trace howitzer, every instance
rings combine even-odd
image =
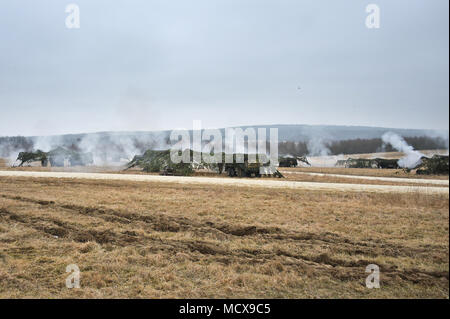
[[[301,156],[303,157],[297,157],[297,160],[302,162],[308,165],[308,166],[312,166],[311,165],[307,159],[307,157],[305,156]]]
[[[421,163],[415,167],[416,171],[416,174],[425,175],[449,175],[449,155],[435,155],[431,158],[423,157],[421,159]]]
[[[55,149],[48,152],[44,152],[38,149],[36,152],[20,152],[16,160],[22,162],[18,165],[23,167],[23,164],[32,162],[36,161],[40,161],[42,166],[47,166],[49,161],[52,167],[64,166],[66,160],[68,160],[69,164],[73,166],[78,165],[83,166],[88,165],[93,163],[93,155],[90,153],[84,153],[68,150],[62,147],[59,147]]]
[[[42,166],[47,166],[48,160],[47,153],[44,152],[40,150],[35,151],[37,152],[20,152],[17,157],[16,161],[20,161],[19,167],[23,166],[23,164],[38,161],[40,161]]]

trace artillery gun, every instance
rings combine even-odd
[[[170,150],[148,150],[142,155],[136,155],[127,165],[125,170],[130,169],[136,167],[140,167],[146,172],[151,172],[160,173],[163,175],[176,175],[180,176],[191,175],[194,173],[191,163],[173,163],[170,158]],[[189,149],[184,151],[190,151]],[[192,150],[191,153],[192,156]]]
[[[22,167],[25,163],[29,163],[37,161],[40,161],[42,166],[47,166],[48,162],[48,158],[46,153],[40,150],[35,151],[37,152],[20,152],[17,157],[16,161],[20,161],[19,167]]]
[[[302,157],[297,157],[297,160],[306,164],[309,166],[311,166],[311,165],[307,159],[307,157],[305,156],[300,156]]]
[[[449,175],[449,155],[435,155],[430,158],[424,157],[421,158],[421,163],[415,167],[416,171],[416,174],[423,175]]]
[[[262,175],[268,175],[284,177],[276,168],[272,168],[269,164],[262,164],[268,161],[262,159],[264,155],[255,155],[256,162],[249,161],[248,154],[233,154],[233,163],[226,163],[226,156],[223,152],[217,155],[223,160],[218,163],[206,163],[203,159],[199,162],[192,161],[196,157],[201,154],[187,149],[182,152],[189,152],[191,163],[173,163],[170,158],[170,150],[148,150],[142,155],[136,155],[127,165],[125,170],[140,166],[145,172],[158,172],[164,175],[176,175],[180,176],[193,175],[194,169],[200,167],[215,170],[220,174],[226,171],[229,176],[240,176],[238,177],[251,176],[259,177]],[[243,161],[238,160],[242,157]]]
[[[36,161],[40,161],[42,166],[46,167],[50,161],[51,167],[60,167],[64,166],[66,159],[71,166],[85,166],[93,163],[93,157],[92,153],[83,153],[69,150],[62,147],[59,147],[48,152],[44,152],[38,149],[36,152],[20,152],[16,160],[16,161],[20,161],[19,167],[26,163],[30,163]]]

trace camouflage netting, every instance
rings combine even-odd
[[[385,168],[395,169],[399,169],[398,160],[396,159],[387,159],[377,158],[373,159],[355,158],[350,158],[346,160],[338,160],[335,166],[343,166],[347,168],[380,168],[387,169]]]
[[[377,166],[376,162],[372,159],[353,158],[349,158],[343,162],[344,167],[349,168],[376,168]]]
[[[222,158],[222,163],[208,163],[203,160],[196,162],[194,158],[201,158],[200,153],[188,149],[183,152],[189,152],[190,163],[180,163],[176,164],[171,161],[170,156],[170,150],[148,150],[142,155],[136,155],[128,164],[126,170],[135,167],[139,167],[148,172],[158,172],[164,175],[193,175],[194,169],[205,168],[222,173],[226,170],[230,176],[260,176],[260,167],[267,167],[267,175],[282,176],[276,169],[271,173],[268,164],[262,164],[268,161],[266,155],[255,155],[256,159],[256,163],[249,163],[249,154],[233,154],[233,163],[225,163],[225,153],[219,153],[217,157]],[[237,163],[240,156],[242,157],[244,163]],[[179,155],[183,155],[180,150]]]
[[[433,175],[449,175],[449,156],[441,155],[435,155],[431,158],[423,157],[421,159],[421,163],[416,168],[416,174]]]
[[[373,160],[376,164],[377,168],[381,168],[398,169],[399,167],[398,160],[396,159],[387,159],[377,158]]]
[[[157,172],[165,174],[186,176],[188,175],[192,175],[194,171],[191,163],[173,163],[170,159],[170,150],[148,150],[142,155],[136,155],[127,165],[127,169],[135,167],[140,167],[146,172]],[[192,150],[191,153],[192,156]]]
[[[44,152],[40,150],[33,152],[20,152],[16,160],[21,162],[18,166],[22,166],[29,163],[39,161],[43,167],[47,166],[49,161],[52,167],[60,167],[64,166],[66,159],[70,166],[84,166],[88,165],[93,164],[93,155],[90,153],[84,153],[66,149],[67,148],[59,147],[55,149],[48,152]]]
[[[449,175],[449,156],[445,155],[435,155],[431,158],[425,157],[421,157],[420,164],[413,168],[416,170],[416,174],[437,175]],[[399,169],[400,167],[397,159],[384,159],[380,158],[370,159],[365,159],[357,158],[359,159],[350,158],[346,160],[341,160],[337,161],[336,166],[343,166],[347,168],[382,168]],[[408,172],[412,169],[404,169]]]

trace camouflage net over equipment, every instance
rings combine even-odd
[[[155,172],[160,173],[164,175],[172,175],[185,176],[192,175],[194,171],[191,163],[173,163],[170,158],[170,150],[148,150],[142,155],[136,155],[127,165],[127,169],[135,167],[140,167],[146,172]]]
[[[421,158],[421,163],[416,168],[416,174],[425,175],[449,175],[449,155],[435,155],[430,158],[424,157]]]
[[[130,169],[135,167],[139,167],[146,172],[158,172],[164,175],[172,175],[185,176],[192,175],[195,169],[199,169],[206,168],[217,172],[220,174],[226,171],[229,176],[253,176],[258,177],[262,175],[270,175],[282,177],[281,173],[274,169],[270,169],[270,164],[264,164],[268,161],[266,155],[261,155],[255,154],[256,162],[249,161],[249,154],[232,154],[233,159],[232,163],[226,163],[226,156],[224,152],[216,154],[218,158],[223,160],[218,163],[208,163],[203,159],[199,161],[195,161],[195,159],[202,158],[200,153],[185,149],[182,154],[180,150],[179,155],[183,155],[187,156],[185,152],[189,152],[189,163],[172,163],[170,156],[170,150],[148,150],[142,155],[136,155],[127,165],[126,169]],[[261,171],[268,172],[261,175]]]
[[[47,153],[44,152],[40,150],[35,151],[37,152],[20,152],[17,157],[16,161],[20,161],[19,167],[23,166],[24,164],[33,162],[38,161],[40,161],[42,166],[47,166],[48,160]]]
[[[412,170],[416,170],[416,174],[429,175],[449,175],[449,155],[435,155],[430,158],[425,156],[421,157],[419,164],[412,168],[404,168],[404,171],[409,173]],[[338,160],[335,166],[343,166],[347,168],[371,168],[394,169],[399,169],[400,167],[397,159],[384,159],[380,158],[370,159],[365,159],[357,158],[359,159],[350,158],[346,160]]]
[[[373,159],[355,158],[349,158],[346,160],[339,160],[336,162],[336,166],[343,166],[346,168],[367,168],[398,169],[399,167],[397,159],[387,159],[377,158]]]
[[[33,152],[20,152],[16,160],[16,161],[20,161],[19,167],[32,162],[39,161],[41,162],[41,165],[46,167],[50,161],[51,167],[60,167],[64,166],[66,159],[70,166],[84,166],[88,165],[93,164],[93,157],[92,153],[84,153],[66,149],[67,148],[59,147],[55,149],[48,152],[44,152],[40,150]]]

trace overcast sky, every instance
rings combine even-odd
[[[329,0],[294,1],[280,0],[124,0],[112,1],[84,0],[72,1],[80,7],[80,29],[67,29],[65,23],[66,18],[65,7],[71,1],[31,0],[0,1],[0,135],[40,135],[117,130],[153,130],[192,127],[192,120],[202,120],[204,127],[221,127],[252,124],[326,124],[448,129],[449,103],[449,67],[448,0],[393,1]],[[370,3],[378,4],[380,9],[380,29],[367,29],[365,6]]]

